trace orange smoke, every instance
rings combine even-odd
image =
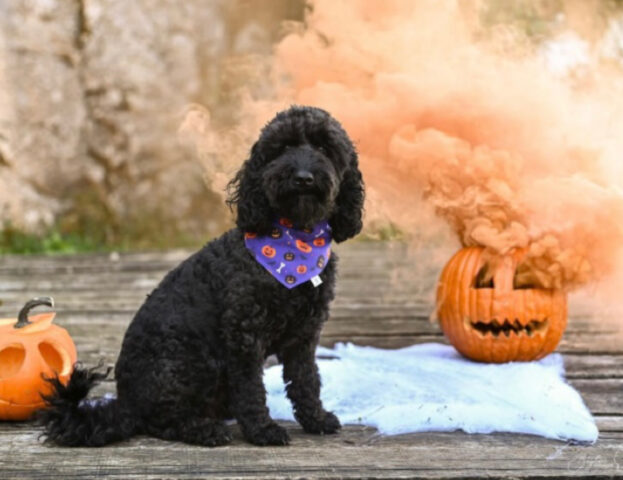
[[[518,275],[520,283],[572,289],[614,271],[623,245],[623,116],[620,72],[606,74],[595,67],[570,80],[549,73],[542,57],[518,42],[510,42],[508,32],[475,42],[476,17],[465,2],[363,0],[344,2],[315,0],[304,30],[291,33],[280,42],[274,53],[273,97],[243,101],[245,129],[254,132],[279,109],[292,103],[317,105],[330,111],[344,126],[357,145],[369,195],[367,222],[385,220],[416,236],[426,228],[439,228],[427,215],[428,206],[449,223],[463,245],[485,245],[493,258],[518,246],[530,249]]]

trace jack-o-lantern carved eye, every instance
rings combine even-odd
[[[63,358],[63,356],[53,345],[48,342],[41,342],[38,346],[39,353],[44,361],[53,371],[57,373],[61,373],[66,365],[66,363]]]
[[[474,279],[473,287],[477,289],[494,289],[495,287],[494,273],[489,264],[485,263],[478,271]],[[536,283],[530,274],[526,272],[526,269],[523,265],[519,265],[515,271],[513,278],[513,290],[534,289],[539,288],[534,284]]]
[[[26,354],[24,347],[21,345],[16,344],[14,345],[9,345],[0,351],[0,380],[17,374],[20,370],[24,361]]]
[[[490,259],[482,247],[467,247],[456,253],[444,268],[437,287],[437,314],[442,329],[450,341],[463,355],[474,360],[490,362],[525,361],[541,358],[554,350],[561,338],[567,322],[566,295],[562,290],[538,288],[533,274],[521,264],[527,250],[518,249],[511,251],[507,256]]]

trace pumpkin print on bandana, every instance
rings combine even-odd
[[[281,218],[273,224],[273,228],[270,235],[260,236],[252,232],[245,232],[245,245],[253,254],[258,262],[281,283],[290,289],[310,280],[321,273],[324,269],[330,256],[331,236],[331,229],[327,221],[320,222],[311,229],[302,230],[294,228],[289,219]]]

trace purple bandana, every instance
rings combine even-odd
[[[303,230],[295,229],[289,220],[281,218],[278,222],[274,222],[271,234],[266,236],[259,236],[251,232],[245,232],[245,245],[254,255],[257,261],[264,267],[281,283],[289,289],[293,288],[309,280],[316,286],[321,283],[319,275],[324,269],[330,257],[331,251],[331,229],[327,221],[323,221],[314,226],[312,230],[307,229]]]

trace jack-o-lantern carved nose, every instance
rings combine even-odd
[[[494,280],[493,275],[489,272],[487,263],[478,270],[478,271],[474,280],[473,286],[478,289],[485,288],[494,288]]]
[[[297,187],[308,187],[314,184],[314,177],[312,173],[306,170],[300,169],[294,175],[294,182]]]

